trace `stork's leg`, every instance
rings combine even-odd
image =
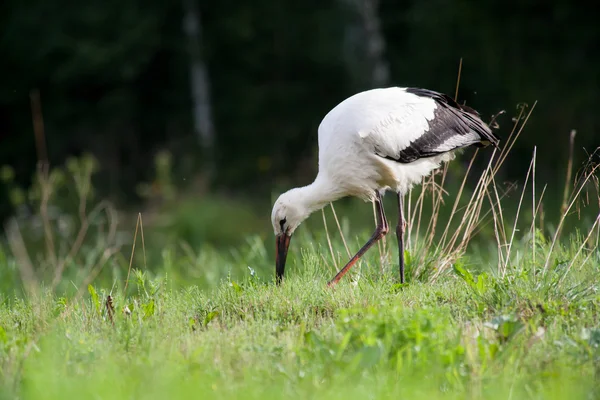
[[[337,283],[371,246],[379,240],[386,234],[389,232],[389,228],[382,202],[381,194],[377,190],[375,202],[376,208],[377,225],[374,233],[364,246],[358,251],[356,255],[349,260],[349,261],[328,284],[328,286],[332,286]]]
[[[404,237],[405,223],[403,215],[403,196],[398,192],[398,223],[396,228],[396,232],[398,241],[399,261],[400,282],[403,283],[405,282],[404,264]]]

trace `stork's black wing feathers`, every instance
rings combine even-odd
[[[479,147],[484,147],[490,144],[496,147],[500,139],[494,135],[491,130],[480,118],[478,113],[470,107],[459,104],[450,97],[444,94],[425,89],[415,88],[406,88],[407,92],[418,96],[432,98],[435,102],[437,107],[434,111],[434,117],[429,123],[429,128],[419,138],[415,140],[406,148],[393,157],[388,155],[384,157],[403,163],[409,163],[421,158],[436,156],[451,150],[442,146],[451,139],[454,144],[452,150],[473,145]]]

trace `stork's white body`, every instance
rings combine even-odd
[[[384,191],[390,189],[403,194],[433,170],[439,167],[442,161],[450,161],[454,156],[452,151],[428,158],[423,158],[404,164],[378,156],[376,149],[381,153],[389,155],[395,154],[406,148],[429,128],[429,123],[434,117],[435,103],[433,99],[419,96],[406,92],[404,88],[393,87],[362,92],[348,98],[331,110],[323,119],[318,129],[319,159],[319,170],[318,179],[324,179],[338,186],[340,191],[372,202],[376,190]]]
[[[398,193],[399,211],[399,220],[397,228],[401,282],[404,282],[402,198],[409,189],[445,161],[451,160],[456,150],[473,145],[481,147],[491,144],[496,145],[499,140],[479,117],[478,113],[469,107],[459,104],[446,95],[425,89],[392,87],[365,91],[349,97],[331,110],[323,119],[318,130],[319,160],[319,171],[313,183],[306,186],[292,189],[281,195],[275,203],[271,216],[274,231],[277,237],[277,255],[276,268],[278,281],[282,278],[290,239],[296,228],[313,212],[342,197],[353,196],[375,203],[378,222],[374,235],[329,284],[337,282],[365,251],[375,242],[388,232],[389,227],[384,214],[381,195],[389,189]]]

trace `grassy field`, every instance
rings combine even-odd
[[[274,242],[267,210],[256,211],[244,203],[208,197],[176,198],[166,176],[151,186],[171,195],[155,201],[145,220],[134,212],[119,213],[92,195],[93,160],[70,160],[66,170],[56,169],[40,175],[29,192],[13,187],[11,193],[17,207],[26,197],[32,205],[7,222],[5,236],[0,242],[0,398],[39,399],[88,398],[101,399],[242,398],[376,399],[380,398],[435,399],[599,399],[600,341],[598,274],[600,267],[600,198],[597,171],[599,164],[591,162],[567,176],[564,195],[545,195],[546,186],[535,183],[535,156],[517,191],[502,186],[495,177],[510,149],[510,139],[500,154],[494,153],[474,184],[465,185],[471,166],[457,163],[425,182],[407,201],[407,284],[398,284],[397,251],[394,233],[376,247],[333,289],[325,284],[369,236],[373,228],[370,206],[352,201],[338,203],[339,220],[330,208],[309,218],[293,237],[283,285],[274,285]],[[10,183],[10,170],[2,170],[6,182]],[[389,211],[390,224],[394,226],[395,214]]]
[[[598,397],[596,376],[600,361],[599,295],[597,281],[600,260],[597,253],[584,258],[576,254],[580,244],[573,236],[566,246],[557,245],[552,266],[545,274],[527,254],[533,255],[527,242],[517,245],[524,256],[502,276],[489,272],[473,275],[459,259],[452,270],[432,282],[414,280],[399,286],[394,262],[384,262],[382,271],[377,251],[373,252],[362,266],[333,289],[325,287],[333,267],[324,265],[322,255],[307,243],[298,244],[306,249],[290,269],[282,287],[274,286],[272,276],[248,270],[243,280],[224,280],[212,290],[201,290],[196,286],[170,288],[168,275],[149,278],[141,271],[132,271],[130,296],[123,297],[121,285],[112,288],[112,306],[106,305],[111,288],[89,287],[80,297],[58,297],[42,290],[25,298],[3,296],[0,311],[0,398],[44,399],[61,398],[105,398],[109,399],[152,398],[385,398],[586,399]],[[548,251],[549,243],[538,243],[538,260]]]

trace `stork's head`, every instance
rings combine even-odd
[[[291,237],[297,227],[310,215],[310,211],[304,204],[302,191],[296,188],[282,194],[277,200],[274,205],[271,218],[274,231],[276,238],[276,272],[277,282],[280,283],[284,273],[287,254]]]

